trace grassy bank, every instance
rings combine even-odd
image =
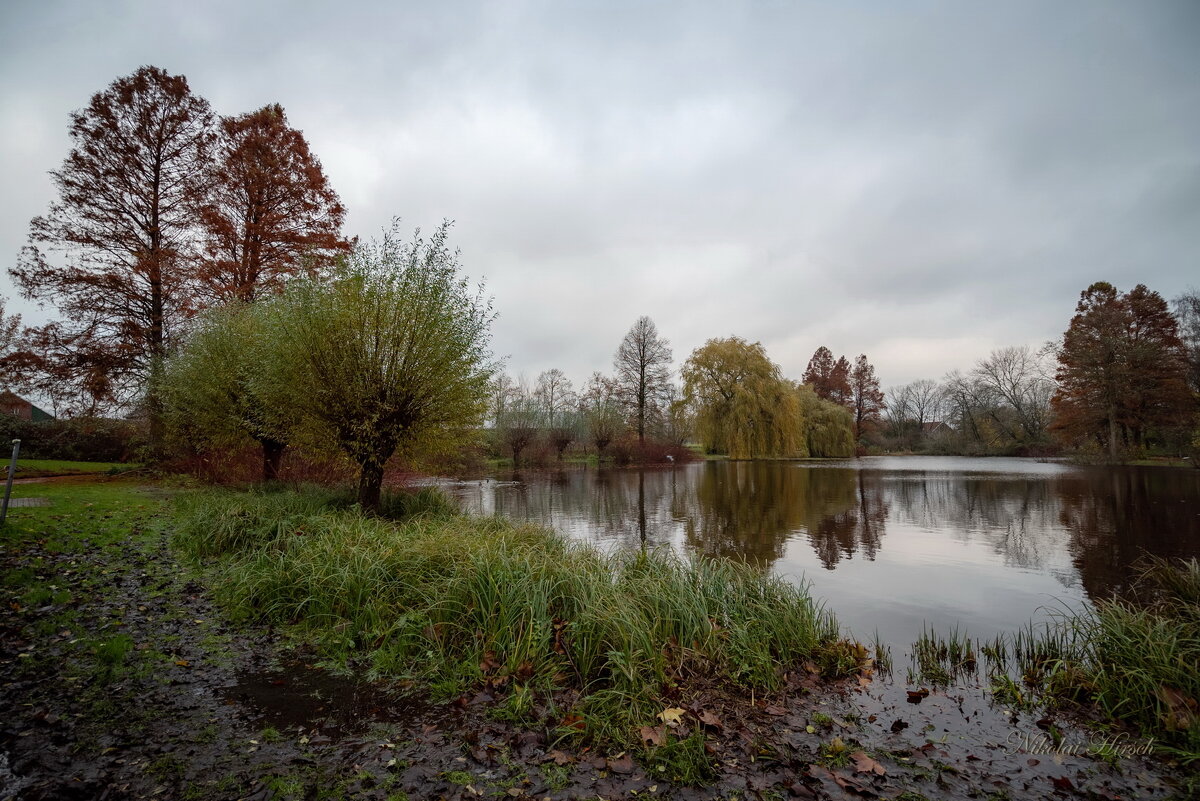
[[[608,556],[537,527],[455,514],[433,490],[392,503],[393,520],[363,517],[327,493],[267,493],[200,492],[178,500],[178,544],[198,562],[210,564],[217,595],[236,616],[285,624],[315,644],[328,660],[366,663],[374,673],[417,680],[445,699],[484,685],[504,699],[498,713],[513,720],[556,724],[562,736],[631,742],[636,725],[649,723],[690,684],[733,686],[766,692],[780,687],[785,670],[812,659],[831,675],[856,669],[866,654],[839,641],[836,622],[798,587],[752,568],[722,560],[684,560],[672,554],[635,552]]]

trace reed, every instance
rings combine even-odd
[[[482,682],[548,693],[568,685],[581,691],[580,710],[593,734],[619,739],[633,720],[651,720],[666,686],[700,676],[747,689],[777,690],[787,669],[809,660],[849,672],[834,617],[811,599],[805,589],[746,564],[706,558],[688,559],[670,551],[603,553],[538,527],[452,513],[433,496],[388,506],[406,510],[399,521],[363,516],[327,492],[234,492],[198,492],[177,502],[177,546],[210,571],[217,597],[237,617],[294,626],[334,662],[365,661],[374,674],[421,680],[443,696],[453,696]]]

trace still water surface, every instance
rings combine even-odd
[[[903,647],[918,637],[926,625],[946,633],[956,626],[973,637],[990,637],[1122,589],[1131,579],[1131,566],[1143,552],[1169,557],[1200,555],[1200,469],[1084,467],[1011,458],[922,457],[870,457],[836,462],[708,462],[653,469],[579,469],[507,475],[492,480],[446,482],[441,485],[470,511],[539,522],[600,547],[660,547],[753,561],[811,587],[856,637],[869,639],[877,630],[882,640]]]

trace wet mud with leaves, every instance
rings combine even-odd
[[[234,625],[212,606],[204,585],[178,564],[160,514],[163,492],[154,492],[141,509],[51,520],[64,535],[3,540],[3,616],[0,631],[0,799],[278,799],[663,798],[686,799],[878,798],[899,799],[1186,798],[1177,767],[1159,756],[1084,752],[1105,742],[1137,745],[1129,736],[995,703],[980,686],[920,687],[866,673],[846,683],[821,680],[814,666],[797,666],[781,693],[765,698],[694,680],[664,692],[661,712],[638,730],[639,747],[627,752],[590,743],[582,718],[571,714],[572,692],[535,700],[520,725],[497,715],[514,686],[500,675],[460,698],[437,704],[422,687],[336,675],[313,665],[311,655],[270,630]],[[101,523],[126,526],[124,537],[101,536]]]

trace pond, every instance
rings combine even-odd
[[[814,597],[825,602],[852,634],[868,642],[877,631],[882,641],[905,648],[929,626],[944,634],[954,630],[985,639],[1119,591],[1130,583],[1134,562],[1145,553],[1171,557],[1200,556],[1200,469],[1157,467],[1086,467],[1027,459],[912,456],[824,462],[706,462],[647,469],[569,469],[438,483],[471,512],[539,522],[600,547],[663,547],[755,562],[792,580],[809,583]]]

